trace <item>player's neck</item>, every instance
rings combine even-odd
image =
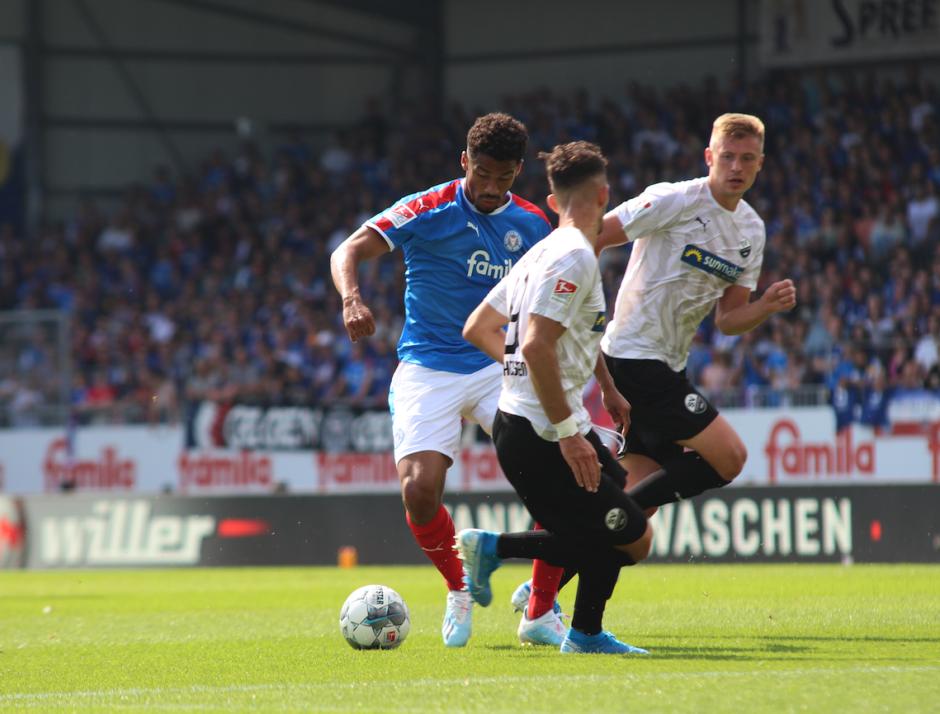
[[[572,210],[574,206],[560,214],[558,228],[575,228],[579,230],[592,245],[596,245],[600,227],[600,218],[597,214],[596,210]]]
[[[729,194],[720,194],[712,185],[709,181],[708,188],[713,198],[718,205],[732,213],[736,211],[737,207],[742,199],[743,195]]]

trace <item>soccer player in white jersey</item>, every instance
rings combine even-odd
[[[557,146],[545,157],[551,192],[548,205],[559,214],[559,228],[530,251],[490,293],[468,319],[463,336],[503,365],[503,387],[493,428],[494,442],[502,469],[531,514],[545,530],[505,534],[473,529],[462,530],[456,538],[471,596],[483,607],[493,600],[488,578],[505,558],[539,558],[578,573],[579,581],[571,627],[560,647],[563,653],[646,653],[620,641],[602,628],[603,613],[622,568],[647,557],[653,533],[643,512],[623,490],[624,474],[593,430],[583,399],[584,386],[594,372],[608,400],[621,402],[620,421],[626,405],[614,388],[598,350],[607,311],[594,247],[609,198],[605,159],[596,145],[579,141]]]
[[[752,330],[774,314],[795,307],[797,290],[789,278],[771,284],[757,300],[749,299],[758,282],[766,238],[764,222],[742,197],[754,183],[763,163],[764,125],[758,117],[745,114],[723,114],[715,120],[705,156],[709,176],[688,181],[656,184],[607,213],[597,245],[600,249],[633,241],[632,252],[601,347],[616,385],[633,407],[622,462],[628,472],[628,491],[642,508],[650,509],[726,485],[741,472],[748,454],[738,434],[687,378],[685,370],[690,344],[702,320],[715,308],[715,325],[725,335],[737,335]]]
[[[446,472],[458,453],[462,417],[475,421],[489,432],[496,411],[502,372],[488,357],[463,339],[461,332],[467,317],[512,265],[552,230],[548,219],[539,208],[509,191],[522,166],[528,136],[524,125],[507,114],[491,113],[478,118],[468,132],[466,150],[460,155],[464,176],[403,198],[368,221],[339,246],[331,257],[332,278],[343,300],[343,320],[352,342],[374,333],[375,321],[361,294],[356,270],[362,261],[401,248],[406,266],[405,324],[398,346],[399,365],[392,380],[389,402],[393,418],[394,451],[407,522],[418,544],[443,576],[449,589],[441,633],[446,646],[465,646],[471,634],[472,602],[464,586],[461,564],[453,550],[454,522],[442,503]],[[542,628],[529,637],[553,636],[546,644],[560,643],[564,628],[553,607],[561,570],[538,561],[533,568],[533,592],[546,593],[555,629]]]

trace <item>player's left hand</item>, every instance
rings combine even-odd
[[[793,308],[796,304],[796,289],[792,279],[786,279],[774,283],[767,288],[761,298],[771,313],[787,311]]]
[[[597,491],[600,483],[601,465],[598,461],[598,455],[591,443],[579,433],[573,436],[560,439],[558,443],[563,457],[571,470],[578,485],[588,491],[593,493]]]
[[[602,390],[601,394],[603,406],[610,415],[614,423],[616,428],[625,438],[629,430],[631,419],[631,405],[619,391],[615,389],[611,389],[606,391]]]

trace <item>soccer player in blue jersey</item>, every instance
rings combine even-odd
[[[523,124],[504,113],[492,113],[478,118],[469,131],[460,163],[466,175],[403,198],[365,223],[336,249],[331,258],[332,277],[343,302],[343,321],[352,342],[374,333],[374,316],[361,298],[357,274],[360,263],[400,247],[406,264],[405,323],[398,345],[399,364],[390,386],[389,403],[393,419],[394,451],[407,520],[415,539],[446,580],[449,589],[442,631],[445,646],[464,646],[471,635],[471,599],[464,585],[461,563],[453,549],[455,525],[442,503],[446,472],[459,451],[462,417],[477,422],[489,433],[495,416],[502,379],[502,367],[461,337],[467,316],[531,246],[549,234],[552,227],[541,209],[509,192],[522,167],[528,136]],[[533,571],[533,591],[550,593],[548,611],[539,618],[523,617],[518,634],[523,642],[559,644],[567,631],[551,607],[561,570],[537,561]]]

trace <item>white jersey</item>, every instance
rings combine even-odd
[[[566,328],[557,343],[557,353],[562,387],[568,404],[582,434],[586,434],[591,428],[590,416],[583,402],[583,390],[595,367],[599,353],[599,344],[606,320],[606,307],[598,263],[592,245],[580,230],[568,227],[558,229],[533,247],[485,298],[493,308],[510,319],[506,336],[502,390],[499,401],[499,410],[528,419],[539,437],[555,442],[559,439],[537,396],[521,351],[529,323],[529,315],[534,313],[558,322]]]
[[[656,184],[614,209],[628,239],[635,241],[629,263],[617,295],[613,317],[602,340],[602,351],[615,358],[658,359],[677,372],[685,367],[691,342],[698,327],[728,287],[734,284],[755,290],[760,271],[766,238],[764,223],[751,206],[742,200],[733,212],[721,207],[711,194],[706,177],[682,182]]]

